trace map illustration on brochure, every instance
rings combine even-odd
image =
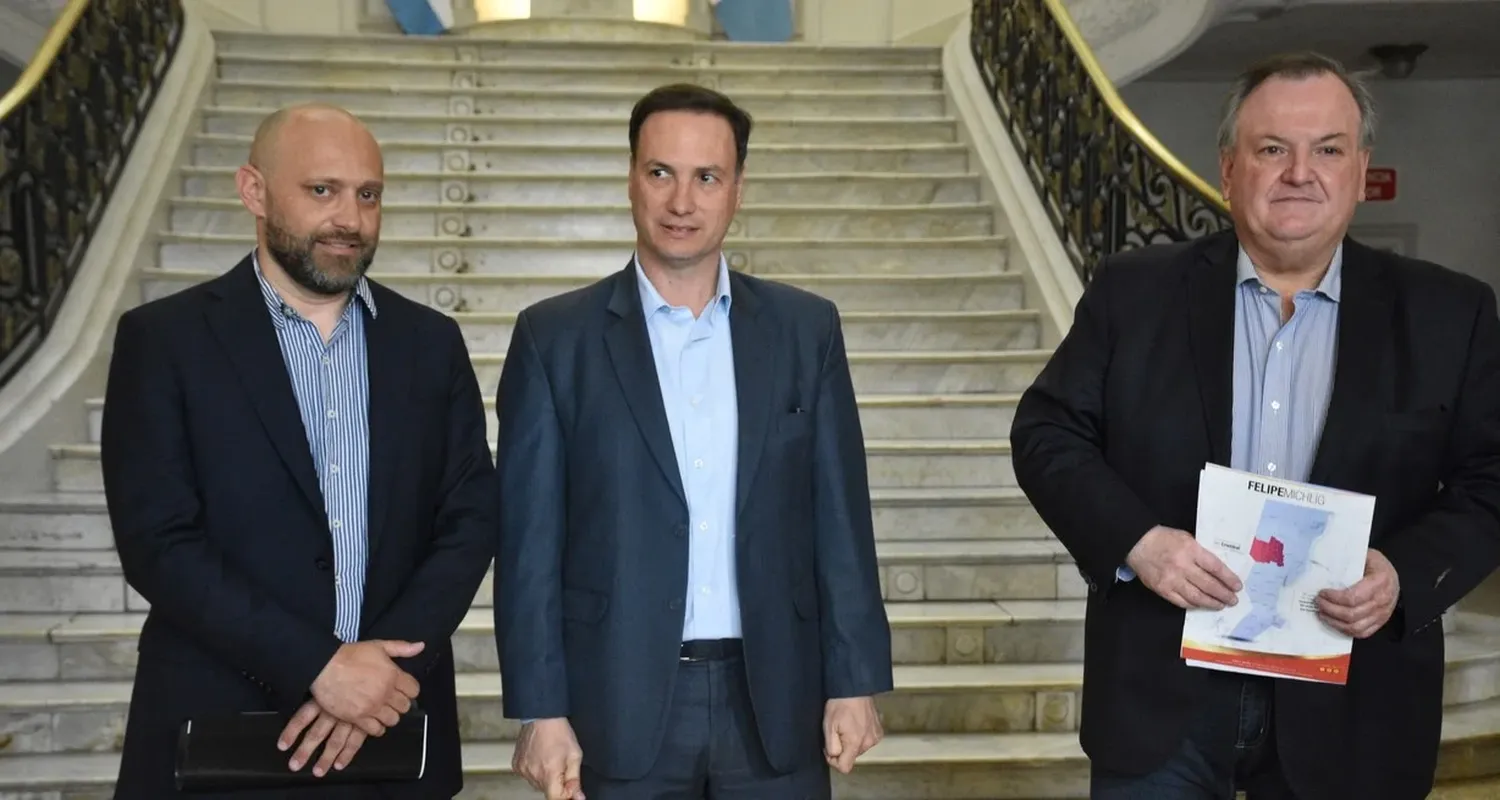
[[[1316,596],[1323,589],[1348,587],[1363,578],[1375,502],[1372,496],[1281,480],[1210,464],[1201,472],[1196,534],[1197,542],[1223,561],[1243,582],[1237,604],[1219,611],[1192,608],[1185,615],[1181,655],[1192,666],[1338,684],[1347,683],[1353,639],[1324,623],[1317,615]]]

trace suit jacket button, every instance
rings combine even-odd
[[[674,599],[669,602],[668,606],[670,610],[675,611],[681,609],[683,605],[683,599]]]
[[[325,558],[317,557],[314,562],[316,568],[321,571],[328,571],[330,567],[329,563]]]
[[[673,530],[674,535],[681,537],[686,537],[688,526],[685,524],[680,524],[675,526]]]

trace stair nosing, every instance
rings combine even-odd
[[[620,99],[637,100],[643,93],[640,89],[604,87],[592,87],[583,89],[474,87],[459,89],[449,86],[381,86],[357,83],[219,78],[212,83],[215,90],[226,89],[313,91],[332,93],[382,94],[393,97],[418,95],[451,96],[456,92],[475,97],[526,97],[541,96],[564,99]],[[735,98],[740,104],[765,99],[796,99],[819,100],[842,99],[915,99],[919,100],[942,99],[945,95],[941,88],[928,89],[854,90],[797,89],[745,89],[735,91]]]

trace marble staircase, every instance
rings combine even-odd
[[[313,98],[343,103],[366,118],[385,148],[389,189],[383,239],[372,277],[461,320],[483,391],[493,394],[516,312],[528,304],[623,267],[634,239],[625,194],[626,120],[633,99],[659,82],[692,80],[723,88],[758,116],[748,166],[746,206],[731,230],[727,253],[734,268],[805,287],[836,300],[842,311],[867,442],[882,585],[893,632],[897,690],[879,700],[889,737],[836,785],[839,800],[955,800],[1086,797],[1087,766],[1077,742],[1085,587],[1070,559],[1016,488],[1005,435],[1018,397],[1051,352],[998,212],[946,106],[937,50],[687,45],[509,43],[358,38],[329,42],[311,37],[220,34],[219,68],[173,198],[164,205],[154,264],[139,273],[142,301],[176,291],[230,268],[253,244],[251,219],[234,198],[232,177],[260,115],[285,102]],[[135,658],[135,640],[148,605],[123,581],[103,504],[97,442],[101,399],[80,406],[88,436],[52,446],[50,492],[0,495],[0,800],[91,800],[110,796]],[[462,798],[493,800],[536,797],[509,769],[515,724],[502,718],[487,582],[454,639],[469,778]],[[1449,637],[1445,775],[1457,780],[1500,772],[1500,627],[1485,618],[1458,614]]]

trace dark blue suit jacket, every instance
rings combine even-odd
[[[544,301],[524,311],[516,325],[498,390],[501,539],[496,560],[495,615],[506,715],[516,718],[569,717],[589,766],[607,777],[634,779],[648,772],[662,741],[681,643],[688,564],[687,510],[632,265],[592,285]],[[762,741],[772,767],[785,772],[821,759],[823,707],[828,698],[872,695],[892,689],[890,634],[879,588],[863,439],[837,311],[831,302],[797,289],[731,272],[731,324],[739,415],[736,557],[747,680]]]
[[[126,578],[152,605],[141,635],[117,798],[174,798],[173,767],[178,726],[189,715],[242,710],[294,710],[309,697],[310,686],[340,644],[333,633],[335,603],[332,542],[318,481],[281,349],[249,257],[222,277],[124,313],[117,330],[104,408],[102,457],[109,514]],[[469,608],[493,553],[493,472],[480,393],[461,333],[452,319],[371,283],[379,316],[365,321],[369,378],[370,472],[367,576],[361,616],[361,638],[425,642],[425,651],[401,664],[421,681],[420,704],[429,716],[429,758],[424,781],[348,797],[452,798],[462,783],[450,637]]]

